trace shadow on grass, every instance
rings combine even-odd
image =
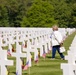
[[[53,57],[49,56],[47,56],[45,57],[51,59]],[[55,57],[55,59],[59,59],[60,61],[60,57]]]
[[[46,58],[51,58],[51,56],[46,56]]]
[[[36,73],[32,73],[32,75],[62,75],[62,72],[56,71],[52,70],[54,71],[50,71],[46,72],[48,71],[45,72],[41,71],[43,72]]]
[[[16,72],[12,72],[8,74],[11,75],[11,74],[16,75]],[[28,75],[28,73],[22,73],[22,75]]]

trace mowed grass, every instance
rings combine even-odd
[[[56,53],[56,59],[54,60],[50,60],[51,56],[51,51],[50,54],[47,54],[45,59],[41,57],[40,56],[38,64],[33,61],[35,60],[32,60],[32,67],[28,68],[28,70],[24,71],[22,71],[22,75],[63,75],[63,73],[60,67],[61,65],[61,63],[65,63],[68,61],[64,60],[60,60],[60,57],[58,53]],[[66,49],[66,53],[65,51],[64,55],[68,54],[67,53],[68,48],[69,49],[70,44],[71,44],[74,37],[76,33],[75,31],[73,34],[69,35],[67,39],[64,41],[64,45]],[[16,58],[12,57],[8,57],[8,59],[10,59],[14,60],[14,66],[8,66],[9,71],[9,75],[17,75],[15,74],[16,68],[15,66],[16,62]]]

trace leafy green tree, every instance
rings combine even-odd
[[[58,23],[60,27],[67,27],[68,26],[71,15],[72,10],[71,9],[67,3],[66,4],[65,0],[51,0],[51,4],[53,5],[55,10],[54,9],[54,14],[55,20],[58,20]]]
[[[9,19],[9,23],[11,27],[21,27],[21,23],[19,22],[21,22],[23,17],[26,16],[26,12],[28,8],[31,4],[31,0],[10,0],[12,1],[8,0],[7,1],[7,5],[6,5],[8,12]]]
[[[25,26],[36,27],[50,27],[55,23],[57,22],[54,20],[54,16],[53,13],[54,9],[52,5],[47,1],[39,0],[34,0],[34,1],[31,7],[27,10],[27,14],[26,17],[24,17],[22,22],[21,23],[22,25],[20,26],[24,26],[27,27]]]
[[[76,25],[76,0],[0,0],[0,27],[6,27],[10,26],[11,27],[50,27],[54,24],[58,24],[60,28],[61,27],[76,27],[75,23]]]
[[[69,19],[68,27],[74,28],[75,27],[76,29],[76,0],[65,0],[67,4],[68,4],[70,9],[71,9],[71,15]]]
[[[1,0],[0,1],[0,27],[2,27],[9,26],[8,13],[8,12],[5,6],[6,2],[7,1]]]
[[[70,27],[73,27],[71,28],[75,27],[76,29],[76,3],[74,3],[72,7],[72,18],[70,23]]]

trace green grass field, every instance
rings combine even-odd
[[[54,60],[50,60],[51,56],[51,52],[49,55],[48,53],[45,59],[41,57],[40,56],[39,61],[37,65],[33,60],[32,63],[32,67],[27,70],[22,72],[22,75],[63,75],[62,72],[62,70],[60,68],[61,63],[64,63],[68,61],[64,60],[60,60],[60,57],[58,53],[56,53],[56,59]],[[67,55],[67,51],[69,48],[70,44],[71,44],[74,37],[76,33],[75,31],[73,34],[69,35],[67,39],[64,41],[64,45],[66,49],[66,53],[65,51],[64,55]],[[12,66],[8,67],[9,71],[9,75],[17,75],[15,73],[16,69],[15,65],[16,61],[14,60],[17,60],[13,57],[8,57],[8,59],[13,59],[14,61],[14,66]]]

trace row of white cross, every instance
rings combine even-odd
[[[70,47],[69,48],[68,53],[67,51],[68,55],[65,56],[65,60],[69,61],[67,62],[69,63],[62,63],[61,65],[61,69],[63,69],[63,75],[76,75],[76,36],[75,36]]]
[[[29,61],[29,67],[30,67],[32,66],[31,61],[31,54],[29,53],[33,52],[34,54],[34,60],[36,60],[38,55],[38,49],[40,52],[40,56],[43,56],[43,52],[45,51],[45,53],[49,53],[47,52],[52,49],[50,49],[51,43],[51,41],[50,36],[52,32],[52,29],[50,28],[1,28],[0,31],[0,75],[6,75],[7,67],[5,67],[10,65],[13,66],[14,64],[13,65],[13,60],[8,60],[7,57],[7,51],[2,49],[4,48],[2,47],[8,46],[8,48],[10,51],[12,57],[16,57],[16,72],[18,72],[18,75],[22,75],[22,69],[21,64],[22,64],[21,60],[21,56],[22,58],[25,57],[27,59],[26,62]],[[12,44],[15,44],[16,46],[16,52],[12,52]],[[64,28],[65,32],[62,34],[65,34],[66,37],[66,28],[65,30]],[[76,29],[72,29],[72,33],[74,30]],[[27,47],[22,47],[25,46],[25,43]],[[22,44],[19,44],[20,43]]]

